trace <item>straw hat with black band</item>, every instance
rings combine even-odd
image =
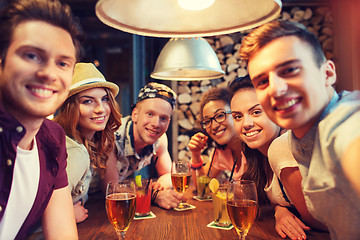
[[[70,87],[70,91],[68,97],[83,91],[86,90],[99,87],[108,88],[113,93],[114,97],[119,93],[119,87],[115,84],[111,82],[106,81],[106,80],[102,73],[96,68],[94,64],[90,63],[77,63],[75,66],[74,73],[71,86]]]

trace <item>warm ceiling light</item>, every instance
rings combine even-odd
[[[117,29],[127,32],[140,35],[158,37],[184,37],[211,36],[232,33],[253,28],[276,18],[280,15],[282,5],[281,0],[217,0],[212,5],[205,9],[196,11],[185,10],[178,4],[178,0],[99,0],[96,5],[96,14],[101,21],[106,24]]]
[[[200,37],[196,38],[174,38],[169,40],[160,53],[155,65],[154,70],[150,75],[152,78],[166,80],[199,80],[220,78],[224,75],[224,71],[222,70],[218,59],[214,51],[210,45],[205,39]]]
[[[188,10],[196,11],[205,9],[211,6],[215,1],[216,0],[178,0],[178,3],[183,9]]]

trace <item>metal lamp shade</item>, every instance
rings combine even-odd
[[[96,5],[96,15],[102,22],[114,28],[127,32],[140,35],[158,37],[184,37],[211,36],[231,33],[253,28],[278,17],[281,11],[282,4],[280,0],[217,0],[209,7],[205,9],[196,11],[186,10],[180,7],[177,0],[99,0]]]
[[[150,75],[152,78],[166,80],[199,80],[220,78],[224,75],[224,71],[222,70],[218,59],[214,51],[208,42],[205,39],[201,38],[170,39],[168,43],[164,47],[159,55],[155,65],[154,70]]]

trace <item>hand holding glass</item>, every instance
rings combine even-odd
[[[253,224],[255,219],[257,215],[258,206],[257,193],[256,187],[254,182],[249,180],[239,180],[235,181],[231,181],[229,185],[228,184],[227,204],[228,213],[232,223],[234,226],[239,236],[239,239],[244,240],[248,232]]]
[[[122,180],[124,181],[113,182],[109,182],[106,189],[106,211],[110,222],[113,226],[120,240],[121,239],[125,239],[125,234],[130,225],[131,222],[134,217],[135,213],[136,197],[135,182],[131,180]]]

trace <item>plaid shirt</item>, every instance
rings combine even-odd
[[[115,144],[117,152],[117,168],[119,175],[119,180],[134,178],[138,171],[144,170],[144,168],[148,168],[146,173],[142,172],[141,175],[145,178],[150,178],[150,166],[153,155],[156,155],[156,151],[158,147],[158,140],[153,145],[149,145],[145,147],[139,156],[135,151],[134,145],[133,128],[133,123],[130,115],[121,119],[122,124],[120,128],[115,132]]]

